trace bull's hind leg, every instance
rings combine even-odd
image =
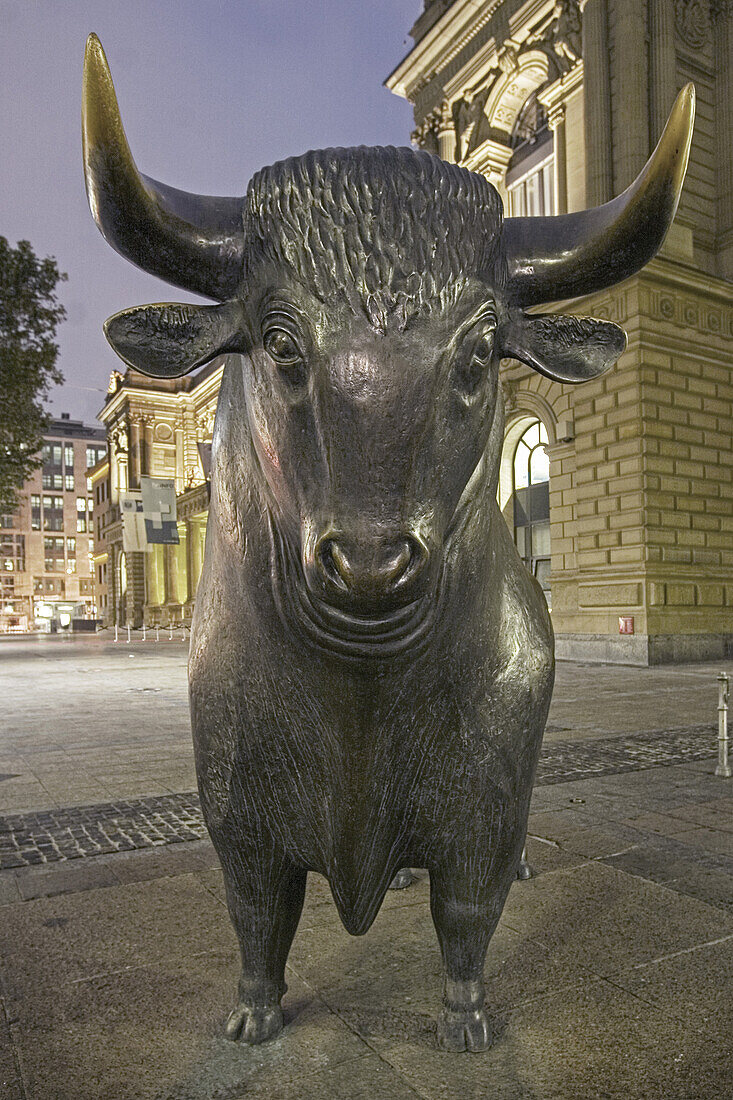
[[[494,880],[487,883],[485,874],[486,868],[470,867],[471,859],[431,870],[431,911],[439,941],[444,965],[444,981],[443,1004],[438,1020],[437,1037],[438,1046],[444,1050],[480,1052],[489,1048],[493,1040],[484,1005],[485,993],[483,971],[488,945],[499,919],[516,864],[509,866]]]
[[[219,851],[225,882],[228,908],[239,942],[242,966],[237,1002],[226,1023],[226,1036],[252,1044],[260,1043],[277,1036],[284,1026],[280,1001],[287,988],[284,978],[285,965],[303,906],[307,872],[295,866],[285,856],[272,854],[268,861],[264,852]]]

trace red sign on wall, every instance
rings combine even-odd
[[[624,617],[619,617],[619,634],[624,635],[634,635],[634,620],[633,616],[626,616]]]

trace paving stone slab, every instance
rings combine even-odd
[[[4,907],[0,924],[0,956],[5,994],[14,1012],[18,1011],[26,998],[37,988],[52,990],[65,983],[121,970],[159,957],[184,958],[215,949],[231,949],[236,940],[225,909],[191,874],[49,898]]]
[[[629,874],[662,884],[676,892],[688,894],[711,905],[728,909],[733,908],[733,877],[718,865],[718,860],[696,849],[692,849],[673,838],[665,838],[661,843],[658,838],[650,838],[649,842],[601,859],[603,863],[613,866]]]
[[[12,1042],[8,1025],[4,1003],[0,998],[0,1097],[4,1100],[25,1100],[23,1092],[15,1050]]]
[[[731,1037],[733,1030],[733,935],[720,942],[706,945],[628,969],[614,975],[614,984],[643,999],[676,1020],[711,1037]]]
[[[730,1051],[690,1030],[629,993],[601,980],[516,1007],[494,1022],[496,1042],[487,1053],[457,1055],[436,1051],[427,1039],[396,1044],[373,1042],[382,1055],[425,1100],[642,1100],[719,1100],[726,1096],[733,1064]]]
[[[289,990],[284,1000],[286,1029],[278,1040],[255,1048],[228,1041],[223,1035],[223,1025],[234,998],[238,969],[236,950],[224,953],[208,952],[182,959],[160,959],[141,966],[85,981],[64,983],[49,999],[38,993],[27,1000],[14,1031],[29,1095],[34,1100],[200,1100],[239,1096],[265,1098],[281,1095],[299,1096],[299,1081],[314,1079],[342,1063],[352,1063],[371,1053],[358,1037],[334,1016],[297,975],[288,975]]]
[[[15,876],[15,881],[21,900],[28,900],[54,896],[65,893],[75,893],[107,886],[119,885],[119,880],[108,864],[101,864],[97,861],[84,860],[63,864],[59,866],[40,866],[30,869],[24,868],[22,872]]]
[[[569,958],[598,975],[607,976],[636,963],[647,962],[659,956],[721,938],[733,930],[733,920],[730,915],[690,897],[681,896],[659,885],[633,877],[606,865],[593,862],[539,877],[511,890],[502,917],[504,923],[527,938],[542,943],[556,958]]]
[[[668,889],[702,901],[709,905],[717,907],[733,915],[733,882],[728,874],[704,868],[689,867],[676,878],[669,880],[665,885]]]

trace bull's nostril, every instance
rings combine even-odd
[[[383,578],[387,581],[398,582],[410,567],[412,559],[412,550],[410,544],[405,540],[392,554],[385,562],[381,572]]]
[[[348,584],[353,578],[353,571],[350,562],[337,542],[330,539],[329,546],[329,552],[332,564],[342,580]]]
[[[338,539],[328,535],[318,541],[315,552],[315,560],[322,584],[333,593],[334,589],[355,599],[367,601],[389,598],[391,594],[406,594],[427,561],[428,552],[421,540],[409,536],[391,541],[377,540],[363,544],[345,539]]]
[[[349,581],[352,575],[349,563],[336,541],[330,538],[322,539],[317,549],[317,557],[319,565],[325,577],[342,590],[347,591]]]
[[[403,544],[404,549],[400,557],[402,564],[399,572],[394,579],[395,585],[402,587],[412,582],[423,569],[427,563],[428,557],[428,550],[424,543],[419,539],[409,536]]]

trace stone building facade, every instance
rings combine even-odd
[[[87,471],[106,453],[105,431],[62,416],[51,420],[42,451],[43,464],[30,477],[19,494],[18,507],[14,513],[0,516],[0,632],[46,629],[72,629],[74,621],[92,618],[97,614],[92,578],[93,530],[93,499]]]
[[[194,375],[168,380],[152,379],[132,370],[112,374],[105,404],[99,415],[106,428],[109,450],[109,460],[91,471],[98,513],[95,546],[95,589],[105,623],[137,626],[189,622],[202,563],[208,505],[208,487],[205,469],[224,360],[218,359]],[[141,474],[175,480],[179,544],[153,546],[146,552],[125,553],[119,499],[120,493],[139,490]]]
[[[655,145],[677,92],[690,79],[697,88],[697,118],[689,170],[678,214],[661,254],[636,276],[611,291],[572,301],[572,313],[614,320],[629,333],[628,349],[615,369],[578,388],[553,382],[508,359],[501,368],[507,418],[499,499],[525,561],[545,587],[551,605],[559,655],[642,664],[722,656],[733,651],[733,179],[733,4],[720,0],[432,0],[412,28],[413,47],[385,84],[415,105],[414,143],[487,175],[503,196],[507,215],[566,213],[605,202],[630,185]],[[555,303],[544,311],[562,311],[569,303]]]

